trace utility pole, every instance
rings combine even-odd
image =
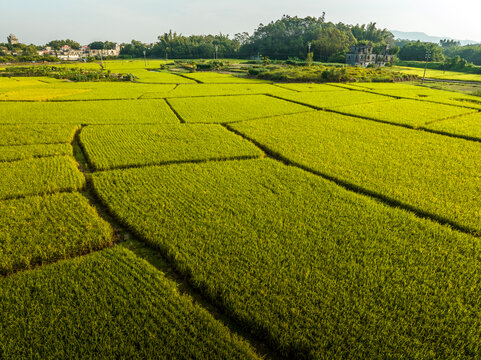
[[[215,55],[214,59],[217,60],[218,58],[218,53],[217,55],[218,49],[218,45],[215,45]]]
[[[146,59],[146,52],[144,49],[143,53],[144,57],[144,62],[145,68],[147,66]]]
[[[306,60],[307,67],[308,66],[310,67],[312,64],[313,56],[311,56],[311,42],[308,42],[308,52]]]
[[[424,84],[425,78],[428,62],[429,61],[431,56],[431,52],[428,50],[426,50],[425,59],[426,63],[425,66],[424,73],[422,81],[422,84]]]

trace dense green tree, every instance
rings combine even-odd
[[[455,40],[443,39],[441,40],[440,41],[440,46],[444,49],[453,48],[451,47],[456,47],[460,46],[460,42]]]
[[[319,32],[325,21],[324,13],[320,18],[311,17],[301,18],[284,15],[280,20],[274,21],[266,25],[260,24],[253,34],[253,35],[247,38],[244,36],[246,40],[240,49],[240,55],[244,57],[254,56],[258,54],[275,59],[285,59],[292,57],[306,58],[308,50],[307,44],[312,41]]]
[[[350,47],[360,41],[364,41],[384,45],[394,45],[393,35],[387,29],[378,29],[375,23],[354,26],[341,23],[335,24],[331,22],[326,22],[324,13],[320,18],[310,17],[302,18],[286,16],[265,26],[261,24],[250,37],[248,33],[237,34],[236,37],[241,45],[239,53],[240,57],[251,57],[258,54],[275,59],[284,59],[291,57],[306,58],[308,50],[308,43],[312,43],[315,59],[325,61],[337,53],[336,59],[340,59],[340,53],[348,51]]]
[[[147,45],[142,43],[142,42],[136,40],[132,40],[131,43],[127,44],[122,44],[122,48],[120,52],[120,55],[127,56],[136,57],[138,58],[143,57],[143,51],[144,51],[148,50]]]
[[[198,35],[184,36],[170,30],[168,33],[158,36],[158,41],[152,46],[147,45],[135,40],[129,44],[125,44],[120,54],[124,56],[142,57],[145,50],[147,56],[151,57],[175,59],[176,58],[190,59],[197,58],[213,58],[217,48],[217,53],[219,58],[232,57],[236,57],[240,46],[239,40],[231,39],[226,35],[221,34],[217,35]]]
[[[36,56],[38,55],[37,51],[37,47],[35,45],[31,44],[31,45],[26,46],[23,51],[23,55],[26,56]]]
[[[46,46],[50,47],[53,49],[58,50],[62,47],[66,45],[70,46],[73,49],[80,49],[80,45],[79,43],[75,41],[70,39],[65,39],[67,40],[53,40],[47,43]]]
[[[96,41],[89,44],[89,48],[95,50],[103,50],[114,49],[117,44],[114,42],[106,41],[104,42],[100,41]]]
[[[426,53],[430,52],[430,61],[444,61],[445,58],[443,54],[442,48],[438,45],[434,43],[416,41],[408,43],[401,48],[399,53],[399,57],[401,60],[422,61],[426,60]]]
[[[327,61],[333,55],[337,53],[349,50],[350,47],[356,43],[356,40],[350,31],[344,31],[331,23],[328,23],[319,28],[314,40],[312,42],[315,52],[318,54],[321,61]]]
[[[104,43],[101,41],[96,41],[94,42],[93,42],[88,45],[90,49],[95,50],[100,50],[104,49]]]
[[[394,45],[394,38],[393,34],[386,29],[381,29],[377,28],[375,22],[372,22],[368,24],[350,26],[350,29],[354,37],[359,41],[368,41],[372,43],[378,43]]]
[[[144,51],[147,57],[178,59],[213,58],[216,52],[219,58],[241,57],[245,58],[258,57],[279,60],[291,58],[307,59],[310,43],[313,54],[313,60],[327,61],[331,60],[342,61],[343,56],[354,45],[358,43],[373,43],[375,53],[383,53],[387,44],[391,45],[391,53],[395,53],[400,50],[394,46],[393,35],[386,29],[377,28],[375,23],[351,25],[339,23],[326,22],[324,13],[318,17],[293,17],[285,15],[281,18],[266,25],[260,24],[252,35],[246,32],[236,34],[233,39],[224,34],[212,35],[193,35],[187,36],[171,31],[158,36],[158,41],[154,44],[145,44],[136,40],[123,45],[119,55],[126,57],[144,57]],[[54,40],[46,44],[54,49],[59,49],[64,45],[68,45],[75,49],[81,47],[78,43],[69,39],[64,40]],[[92,49],[111,49],[115,47],[116,43],[108,41],[95,41],[88,45]],[[24,50],[26,45],[7,45],[8,50]]]
[[[449,57],[454,57],[458,56],[463,59],[464,59],[468,62],[472,63],[476,65],[481,65],[481,44],[476,45],[456,46],[452,46],[444,49],[444,54]]]

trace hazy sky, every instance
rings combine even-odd
[[[319,16],[326,11],[326,20],[350,24],[376,22],[378,26],[392,30],[411,31],[420,31],[435,36],[445,36],[463,40],[467,39],[481,42],[481,28],[479,17],[481,10],[481,1],[413,0],[338,0],[334,1],[312,0],[154,0],[43,0],[0,0],[0,42],[6,42],[7,34],[14,33],[24,43],[44,44],[50,40],[70,38],[85,44],[95,40],[107,40],[119,42],[129,42],[133,39],[149,42],[156,41],[157,36],[172,29],[185,35],[194,34],[222,33],[231,35],[245,31],[252,33],[260,23],[266,24],[280,18],[284,13],[293,16]]]

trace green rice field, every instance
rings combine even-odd
[[[160,69],[164,60],[135,61],[104,61],[106,70],[135,75],[134,82],[75,82],[39,77],[0,78],[0,315],[0,359],[481,359],[481,98],[407,83],[352,83],[344,84],[270,83],[228,73]],[[99,64],[89,63],[78,65],[93,68]]]
[[[481,75],[477,74],[473,74],[451,71],[445,71],[434,69],[429,69],[429,66],[426,72],[426,78],[441,79],[445,79],[461,81],[470,81],[481,82]],[[408,74],[417,75],[422,77],[424,73],[424,69],[422,68],[411,67],[401,66],[395,66],[391,68],[393,71],[397,71]]]
[[[190,162],[220,159],[231,159],[261,156],[262,151],[243,138],[228,131],[221,126],[215,124],[206,126],[197,124],[187,125],[128,125],[88,126],[82,131],[80,139],[90,163],[94,169],[105,170],[114,168],[163,164],[178,162]]]

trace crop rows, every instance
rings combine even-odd
[[[169,92],[175,88],[175,84],[168,85],[162,84],[143,84],[120,82],[108,82],[90,83],[82,84],[79,86],[85,87],[86,91],[75,95],[65,96],[58,99],[59,100],[93,100],[118,99],[135,100],[147,93],[154,92],[160,93],[166,96]],[[61,85],[71,87],[72,85],[68,83]],[[80,85],[73,84],[76,88]]]
[[[361,91],[367,91],[382,95],[394,96],[395,97],[419,100],[443,104],[453,105],[463,107],[481,110],[481,101],[478,96],[473,96],[425,87],[406,84],[376,83],[357,83],[347,85],[343,84],[335,85]]]
[[[481,113],[476,113],[474,114],[466,115],[464,116],[432,123],[428,125],[424,125],[423,128],[429,129],[437,131],[462,137],[470,138],[474,139],[481,140]]]
[[[213,305],[227,321],[271,347],[280,358],[379,358],[478,358],[481,353],[481,291],[481,204],[481,119],[479,98],[407,84],[365,83],[335,84],[273,84],[216,73],[185,73],[181,76],[163,71],[147,71],[143,61],[105,61],[104,66],[113,72],[134,73],[137,82],[98,82],[76,83],[47,78],[0,78],[0,315],[0,358],[257,358],[256,352],[182,292],[200,291],[203,304]],[[113,227],[100,217],[92,204],[97,205],[147,245],[129,239],[114,246]],[[72,153],[92,170],[105,170],[83,176]],[[176,269],[175,279],[188,279],[189,286],[180,286],[165,277],[172,275]],[[159,70],[164,61],[149,61],[148,68]],[[78,191],[86,188],[92,203]],[[99,68],[99,64],[80,64],[80,67]],[[167,272],[159,271],[141,257]]]
[[[7,145],[22,145],[43,144],[64,143],[68,143],[72,142],[76,131],[80,128],[78,125],[0,125],[0,146]]]
[[[175,284],[154,267],[124,248],[118,246],[94,254],[43,267],[30,272],[20,273],[0,280],[0,311],[2,318],[0,325],[0,359],[24,358],[57,359],[113,359],[244,359],[257,358],[251,347],[233,334],[187,296],[180,294]]]
[[[63,193],[43,197],[33,196],[22,199],[0,201],[0,274],[2,275],[34,266],[80,254],[85,254],[112,244],[112,230],[109,224],[102,220],[84,197],[77,193]]]
[[[167,94],[164,92],[157,92],[145,93],[142,97],[142,99],[154,98],[177,97],[213,96],[236,95],[267,94],[278,94],[280,95],[289,91],[289,90],[268,84],[263,84],[253,83],[251,84],[181,84]]]
[[[261,151],[243,138],[231,133],[219,125],[199,125],[195,124],[183,125],[167,125],[89,126],[84,128],[80,135],[80,139],[90,163],[94,169],[109,169],[113,168],[143,165],[149,165],[176,162],[253,157],[262,155]]]
[[[144,239],[167,254],[181,272],[189,276],[194,284],[241,323],[270,341],[281,354],[298,357],[325,358],[371,358],[382,354],[394,358],[431,357],[448,358],[479,351],[481,331],[477,325],[481,320],[479,309],[481,294],[477,289],[481,275],[479,271],[481,244],[479,239],[466,235],[345,190],[319,177],[268,159],[233,162],[173,165],[97,173],[92,177],[96,191],[114,214]]]
[[[427,69],[426,76],[427,78],[442,79],[446,79],[462,81],[481,81],[481,76],[478,74],[472,74],[453,71],[447,71],[432,69]],[[424,74],[424,69],[420,68],[400,66],[396,66],[392,67],[392,71],[397,71],[408,74],[417,75],[422,77]]]
[[[85,179],[82,173],[78,170],[77,165],[73,158],[66,156],[57,156],[53,157],[49,157],[4,163],[0,163],[0,196],[0,200],[31,195],[37,195],[62,191],[72,191],[80,189],[85,185]]]
[[[347,114],[369,118],[386,122],[414,127],[418,127],[431,122],[453,117],[474,113],[475,110],[460,107],[406,99],[400,99],[379,103],[375,103],[337,107],[332,108]]]
[[[333,108],[350,105],[363,105],[372,103],[372,106],[377,106],[379,103],[391,100],[392,98],[386,96],[351,90],[344,90],[339,88],[339,89],[330,92],[326,91],[306,92],[299,93],[291,92],[281,95],[281,97],[296,102],[313,106],[320,109]]]
[[[133,74],[136,78],[136,82],[156,83],[165,84],[192,83],[196,82],[166,71],[158,71],[161,64],[166,63],[163,61],[149,60],[147,68],[145,66],[144,62],[110,62],[104,63],[107,69],[114,73],[128,73]]]
[[[228,83],[232,84],[235,83],[243,84],[248,83],[267,83],[267,81],[263,80],[243,78],[234,76],[229,74],[218,73],[208,72],[197,72],[191,73],[183,74],[185,77],[205,83],[217,84]]]
[[[43,80],[46,78],[21,78],[23,77],[16,78],[0,77],[0,94],[8,91],[13,90],[19,89],[23,87],[32,87],[45,85],[39,80]]]
[[[343,90],[338,87],[335,87],[331,85],[327,84],[305,83],[287,83],[285,84],[278,84],[279,87],[299,92],[333,92]]]
[[[190,79],[173,74],[168,72],[156,71],[149,71],[146,69],[138,69],[130,71],[136,78],[136,82],[154,83],[165,84],[175,84],[190,83],[194,84],[196,82]]]
[[[422,132],[330,113],[316,112],[283,117],[272,120],[258,120],[229,125],[237,131],[252,139],[285,158],[326,175],[369,191],[397,201],[474,231],[481,232],[481,206],[478,200],[481,195],[481,144],[434,134]]]
[[[10,161],[23,160],[32,158],[41,157],[60,155],[73,155],[73,150],[71,144],[35,144],[31,145],[11,146],[0,146],[0,162],[6,161]]]
[[[80,94],[86,91],[82,89],[62,89],[50,87],[40,87],[36,88],[23,88],[19,90],[14,90],[4,93],[0,94],[0,101],[15,101],[19,100],[38,101],[45,101],[67,96],[73,95]]]
[[[0,103],[0,122],[10,124],[107,124],[136,123],[178,123],[178,119],[166,103],[162,100],[144,100],[140,101],[116,100],[110,101],[97,101],[93,102],[87,101],[61,102],[9,103]]]
[[[187,122],[210,123],[223,123],[232,122],[255,118],[285,114],[303,112],[313,110],[307,107],[275,98],[263,95],[243,95],[241,96],[196,97],[188,98],[172,98],[168,100],[176,111],[180,114],[181,118]]]

